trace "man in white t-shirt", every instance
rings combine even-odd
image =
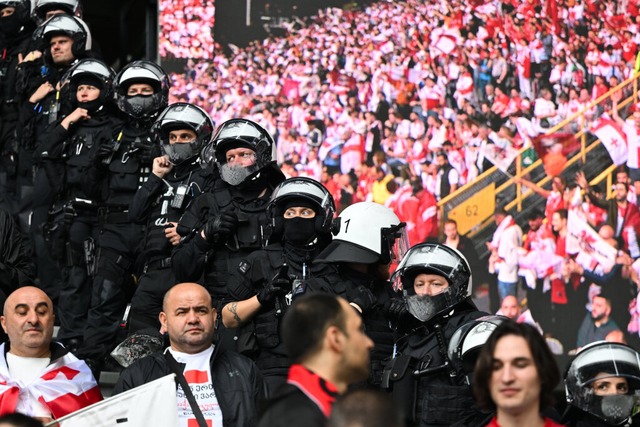
[[[0,416],[8,413],[19,412],[36,418],[46,423],[102,400],[102,396],[99,387],[86,363],[78,359],[60,344],[52,342],[54,319],[53,303],[44,292],[36,287],[27,286],[15,290],[6,300],[0,320],[2,327],[9,337],[9,342],[0,345]]]
[[[172,373],[168,357],[173,357],[179,366],[207,424],[213,427],[225,425],[234,426],[255,426],[256,401],[262,397],[263,387],[262,378],[253,362],[240,354],[226,351],[220,346],[213,344],[216,312],[209,293],[204,287],[195,283],[183,283],[174,286],[166,293],[163,302],[163,310],[159,316],[160,323],[168,335],[170,346],[162,352],[157,352],[139,360],[123,371],[114,388],[114,395],[147,383]],[[178,386],[176,393],[180,427],[198,426],[195,414],[182,387]]]

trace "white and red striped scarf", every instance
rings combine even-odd
[[[38,401],[50,410],[53,418],[57,419],[97,402],[103,399],[100,389],[89,368],[85,363],[69,353],[53,361],[46,367],[39,377],[26,386],[21,384],[10,375],[5,355],[5,344],[1,344],[0,349],[0,415],[11,413],[15,412],[16,406],[23,399]]]

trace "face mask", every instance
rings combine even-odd
[[[156,109],[153,97],[153,95],[137,95],[126,97],[125,103],[127,108],[127,114],[135,118],[140,118],[146,115],[152,114],[156,112]]]
[[[194,147],[194,141],[189,143],[169,144],[163,144],[162,147],[163,152],[169,157],[169,161],[175,166],[179,165],[184,162],[195,157],[197,153]]]
[[[634,396],[628,395],[611,395],[607,396],[599,396],[601,400],[600,405],[601,418],[612,425],[619,425],[626,421],[632,414],[635,403]]]
[[[283,228],[285,240],[295,246],[304,246],[310,243],[316,237],[315,228],[315,218],[309,219],[297,217],[295,218],[287,219],[283,220]]]
[[[225,163],[220,168],[221,179],[229,184],[233,186],[237,186],[244,182],[251,174],[257,170],[256,165],[246,167],[238,166],[231,166]]]

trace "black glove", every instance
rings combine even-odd
[[[376,304],[377,300],[374,294],[365,285],[361,285],[357,287],[349,290],[348,290],[346,294],[347,300],[351,303],[356,304],[360,309],[362,313],[366,312],[372,308]]]
[[[210,243],[215,243],[224,240],[229,235],[233,233],[237,225],[238,221],[237,215],[234,212],[226,211],[210,218],[205,225],[204,232],[206,240]]]
[[[396,321],[408,314],[408,310],[404,299],[398,298],[393,298],[384,303],[382,308],[382,312],[388,319]]]
[[[147,165],[152,164],[154,158],[160,156],[161,152],[157,144],[154,144],[147,141],[138,141],[134,142],[133,146],[137,151],[137,156],[141,163]]]
[[[257,298],[259,303],[264,306],[272,302],[276,297],[284,295],[291,291],[292,287],[292,283],[290,279],[286,278],[276,278],[269,283],[257,294]]]
[[[113,156],[114,152],[114,146],[111,142],[107,142],[98,146],[95,150],[92,157],[95,163],[101,163],[106,160]]]

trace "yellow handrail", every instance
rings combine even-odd
[[[580,140],[580,151],[569,158],[566,167],[580,161],[585,164],[587,153],[594,149],[602,143],[598,139],[587,147],[587,125],[586,114],[595,107],[609,100],[613,93],[631,88],[631,95],[618,102],[618,110],[638,100],[638,81],[640,77],[640,72],[633,75],[590,103],[582,110],[574,114],[548,130],[544,135],[550,135],[577,121],[581,128],[574,136]],[[484,187],[483,183],[494,182],[492,178],[496,174],[503,174],[500,170],[494,166],[480,174],[473,182],[467,183],[438,202],[438,208],[442,224],[447,217],[447,213],[463,203]],[[542,165],[542,160],[538,159],[526,168],[521,164],[522,154],[530,148],[529,146],[520,150],[516,159],[516,166],[515,175],[509,178],[503,183],[495,188],[495,197],[511,188],[512,184],[516,186],[515,198],[506,204],[506,210],[515,208],[517,212],[522,211],[524,202],[529,196],[533,195],[533,190],[524,189],[522,185],[515,182],[513,178],[519,178],[525,176]],[[487,226],[491,221],[491,215],[474,219],[475,224],[468,228],[474,231],[470,234],[475,234]],[[590,182],[595,185],[605,179],[611,180],[610,176],[615,167],[608,168]],[[546,185],[552,177],[546,176],[535,184]]]

